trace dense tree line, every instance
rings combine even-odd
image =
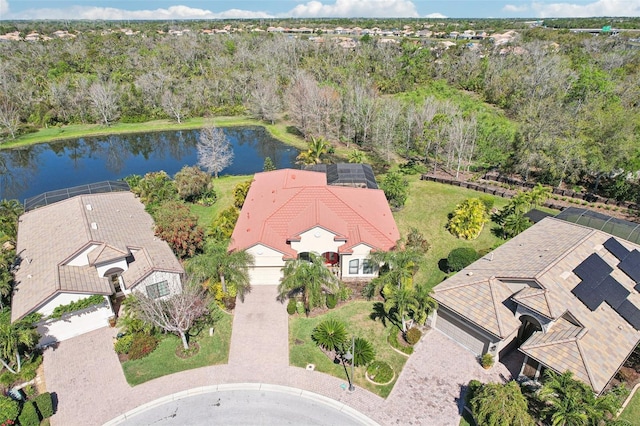
[[[402,39],[398,45],[371,38],[348,50],[327,39],[323,44],[279,34],[249,33],[206,35],[196,29],[206,23],[194,23],[194,30],[179,37],[158,33],[167,23],[135,23],[147,31],[129,37],[120,32],[80,31],[75,39],[57,39],[44,42],[9,42],[0,44],[0,122],[5,138],[40,127],[80,123],[136,122],[162,118],[178,121],[195,116],[250,114],[265,121],[290,120],[305,138],[320,137],[371,153],[386,162],[401,157],[426,161],[432,170],[444,167],[456,173],[476,167],[493,167],[551,184],[591,184],[596,190],[601,180],[619,176],[623,187],[638,181],[634,171],[640,169],[640,154],[637,149],[640,120],[640,52],[629,45],[623,37],[597,37],[544,29],[522,29],[509,43],[496,47],[487,39],[472,48],[461,42],[447,49],[438,40]],[[633,198],[638,191],[622,188],[620,198]]]

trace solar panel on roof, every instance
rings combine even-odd
[[[628,300],[625,300],[618,308],[616,311],[630,324],[636,329],[640,331],[640,310]]]
[[[592,311],[594,311],[600,306],[603,301],[603,297],[593,288],[588,285],[583,281],[575,287],[572,291],[573,294]]]
[[[619,263],[618,267],[637,284],[640,284],[640,252],[636,249],[629,253],[627,257]]]
[[[629,250],[624,247],[619,241],[612,237],[603,244],[606,249],[615,256],[618,260],[622,260],[626,258],[629,254]]]
[[[602,281],[597,290],[598,292],[609,305],[615,310],[625,301],[630,294],[630,292],[623,286],[612,276],[608,276]]]
[[[613,271],[613,268],[597,254],[593,253],[574,269],[574,273],[584,281],[593,281],[597,284],[601,281]]]

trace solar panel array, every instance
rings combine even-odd
[[[594,252],[574,269],[574,273],[582,280],[572,291],[591,311],[595,311],[604,301],[608,304],[623,318],[637,330],[640,330],[640,309],[629,301],[628,297],[631,293],[610,274],[615,269]],[[604,247],[621,262],[616,266],[636,282],[635,290],[640,291],[640,254],[637,250],[629,251],[613,237],[604,243]]]

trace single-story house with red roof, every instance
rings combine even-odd
[[[433,326],[478,356],[489,353],[498,359],[517,349],[525,355],[520,375],[538,379],[546,368],[561,373],[571,370],[576,378],[586,383],[597,393],[602,392],[640,342],[640,246],[597,229],[593,229],[556,218],[547,217],[493,251],[435,287],[433,295],[440,307],[430,321]]]
[[[254,256],[255,264],[250,270],[251,285],[278,285],[282,277],[282,270],[286,260],[302,258],[310,252],[323,256],[327,265],[343,280],[371,279],[377,275],[377,267],[368,261],[369,252],[377,250],[386,251],[393,248],[400,237],[396,224],[383,191],[375,189],[328,185],[326,173],[291,169],[282,169],[256,174],[250,188],[233,232],[229,250],[246,250]]]
[[[181,292],[184,270],[167,243],[154,235],[154,222],[142,203],[130,191],[80,195],[26,212],[20,217],[16,249],[20,265],[15,273],[15,284],[12,300],[11,321],[17,321],[34,312],[42,314],[44,319],[36,325],[41,336],[40,344],[45,345],[64,340],[108,325],[114,314],[110,299],[122,297],[134,291],[141,291],[154,298]],[[101,295],[105,298],[101,304],[76,312],[67,313],[60,319],[49,318],[56,307],[88,298],[94,295]]]

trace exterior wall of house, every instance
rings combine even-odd
[[[374,268],[373,273],[369,274],[365,274],[363,270],[363,261],[369,256],[371,249],[370,247],[364,244],[359,244],[353,248],[352,253],[341,255],[341,263],[340,261],[341,274],[343,279],[370,278],[377,276],[377,269]],[[358,260],[358,269],[357,273],[350,273],[350,262]]]
[[[40,307],[36,312],[41,314],[46,317],[51,314],[56,307],[87,298],[91,296],[91,294],[65,293],[59,293],[45,304]]]
[[[480,329],[454,312],[441,305],[431,319],[432,326],[442,332],[450,338],[469,350],[477,356],[490,352],[497,359],[502,341],[496,337]]]
[[[72,266],[84,266],[89,265],[88,254],[90,252],[99,246],[94,244],[89,247],[70,260],[67,264],[67,265]]]
[[[258,244],[245,250],[254,257],[254,267],[249,269],[250,281],[252,285],[278,285],[282,276],[281,270],[285,263],[282,253],[260,244]]]
[[[104,264],[96,266],[97,272],[100,277],[105,277],[105,273],[111,269],[118,268],[125,272],[128,268],[128,262],[124,258],[117,261]]]
[[[139,291],[149,295],[146,291],[147,286],[162,282],[167,281],[169,289],[169,295],[177,294],[182,291],[182,282],[180,274],[172,272],[155,271],[140,282],[133,288],[133,291]],[[131,294],[131,289],[122,290],[126,294]]]
[[[346,241],[335,241],[335,234],[320,227],[315,227],[299,235],[301,236],[300,241],[292,241],[291,246],[297,253],[312,252],[320,255],[326,252],[338,252],[338,247],[344,245]]]
[[[46,346],[56,342],[60,342],[77,336],[109,325],[109,318],[113,316],[113,312],[111,306],[105,297],[105,304],[100,306],[88,308],[79,312],[65,315],[60,319],[53,319],[42,321],[36,324],[37,331],[41,336],[39,343],[40,346]],[[90,295],[83,295],[87,297]]]

